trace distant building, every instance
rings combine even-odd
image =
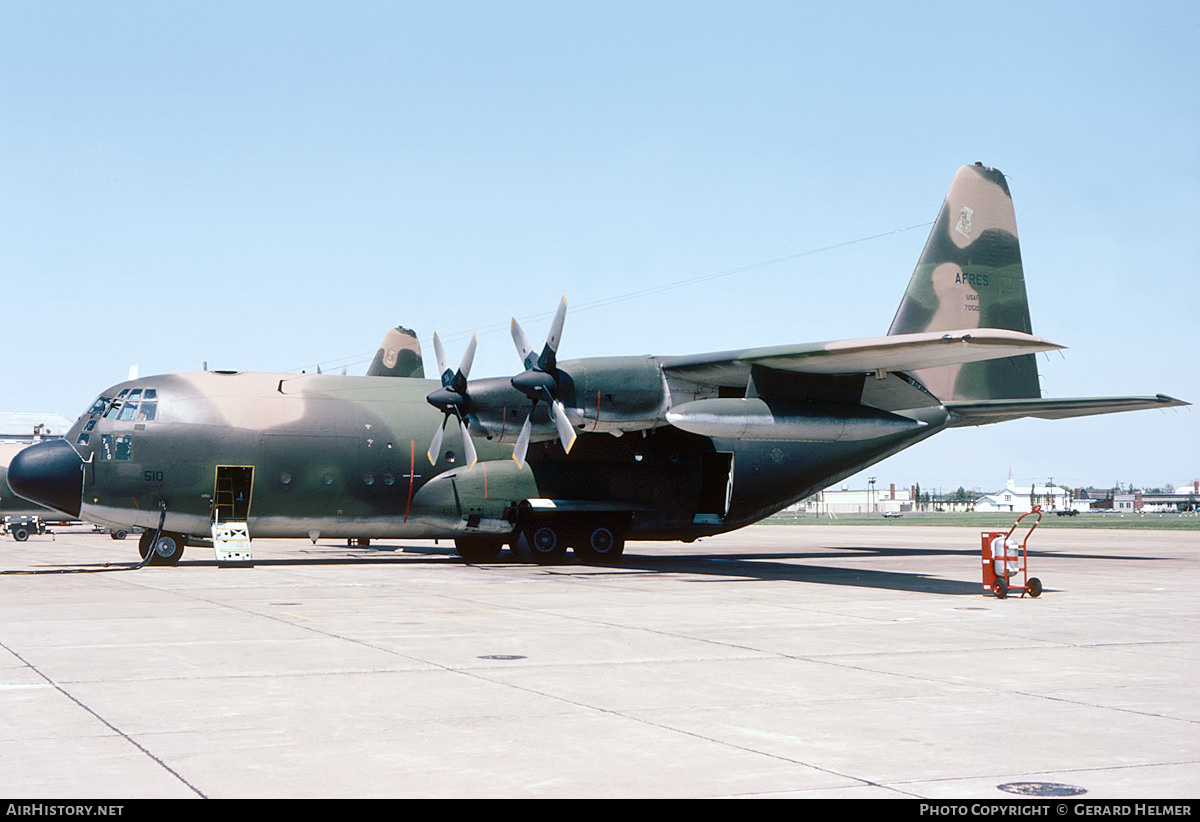
[[[1041,485],[1016,486],[1011,470],[1006,485],[1002,490],[980,497],[976,502],[976,510],[980,512],[1029,512],[1034,505],[1039,505],[1046,511],[1071,509],[1074,495],[1066,488],[1045,484]]]
[[[1200,480],[1194,480],[1192,485],[1177,488],[1174,493],[1158,493],[1137,491],[1123,494],[1113,494],[1113,510],[1122,513],[1172,512],[1179,510],[1195,510],[1200,500]]]
[[[45,438],[63,437],[74,421],[60,414],[52,413],[8,412],[0,412],[0,440],[11,441],[31,442]]]
[[[897,489],[894,483],[890,483],[886,488],[877,487],[869,487],[865,489],[826,489],[801,502],[795,509],[800,513],[823,515],[845,515],[883,513],[904,513],[914,511],[913,497],[915,489]]]

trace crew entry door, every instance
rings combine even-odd
[[[222,522],[234,521],[245,522],[248,518],[250,508],[254,466],[217,466],[213,499],[212,520]]]
[[[211,527],[214,550],[219,563],[249,563],[252,559],[248,526],[248,516],[250,508],[253,482],[253,466],[217,466],[212,504]]]

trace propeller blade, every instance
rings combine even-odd
[[[444,417],[442,423],[436,430],[427,453],[427,457],[429,458],[431,465],[436,464],[437,460],[437,455],[440,451],[443,437],[446,418]]]
[[[473,468],[477,461],[477,454],[471,438],[468,432],[466,424],[460,420],[460,430],[462,438],[464,452],[467,459],[467,470],[469,471]]]
[[[433,340],[438,371],[439,376],[444,386],[448,385],[447,375],[450,371],[443,346],[436,332],[433,335]]]
[[[533,348],[520,326],[514,317],[511,323],[511,333],[519,355],[525,365],[526,369],[532,368],[536,362],[533,357]]]
[[[477,331],[473,336],[468,346],[458,370],[464,380],[469,376],[477,345]]]
[[[576,433],[565,413],[564,407],[561,402],[556,400],[552,401],[553,417],[565,452],[569,453],[576,439]]]
[[[514,446],[513,457],[519,468],[523,468],[531,434],[531,420],[533,411],[531,410],[525,421]]]
[[[555,313],[542,355],[538,363],[540,368],[548,371],[554,369],[556,365],[556,357],[562,335],[567,307],[566,297],[564,295]]]

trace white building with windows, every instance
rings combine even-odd
[[[975,503],[976,511],[983,512],[1029,512],[1034,505],[1040,505],[1043,511],[1065,510],[1071,508],[1072,496],[1070,490],[1059,486],[1046,484],[1025,486],[1016,486],[1011,470],[1005,489],[980,497]]]

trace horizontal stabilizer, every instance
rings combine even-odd
[[[945,402],[945,406],[952,414],[951,427],[981,425],[1029,417],[1052,420],[1083,416],[1148,409],[1186,406],[1191,404],[1159,393],[1155,396],[1109,397],[1069,399],[1045,398],[956,402]]]
[[[1033,335],[1005,329],[977,328],[962,330],[926,332],[791,346],[780,346],[662,359],[662,367],[672,375],[708,385],[744,385],[753,364],[779,370],[810,374],[845,374],[878,371],[909,371],[939,366],[975,362],[1064,348],[1059,345]]]

